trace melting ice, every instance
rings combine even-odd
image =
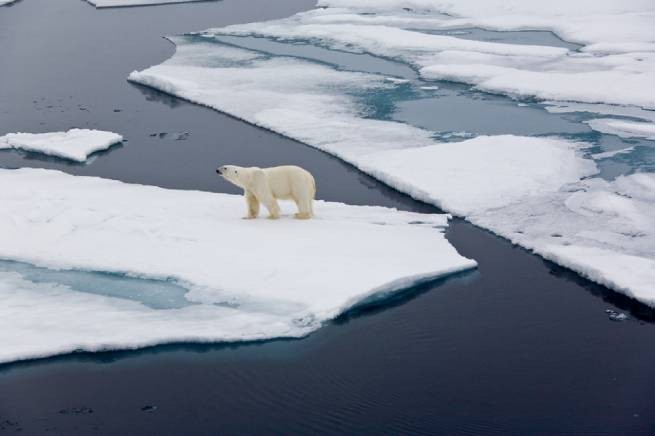
[[[655,307],[655,200],[648,194],[653,178],[653,144],[647,139],[655,107],[654,8],[649,2],[633,0],[617,6],[611,2],[501,2],[417,0],[325,0],[318,9],[271,22],[237,25],[172,39],[177,46],[176,54],[164,63],[130,75],[129,79],[216,109],[296,139],[333,154],[403,192],[460,215],[577,272]],[[456,96],[449,83],[435,79],[446,79],[473,84],[476,89],[524,97],[557,100],[549,103],[550,112],[571,113],[571,118],[561,118],[539,136],[485,135],[463,141],[452,142],[484,131],[467,131],[458,125],[450,132],[434,131],[429,122],[417,123],[412,115],[397,117],[397,108],[427,96],[437,101],[445,95]],[[505,31],[532,28],[550,30],[582,47],[529,43],[516,44],[467,38],[456,29],[476,27]],[[389,69],[378,62],[371,72],[332,60],[326,52],[378,57],[379,61],[406,65],[418,71],[418,76],[398,74],[397,80],[389,80]],[[612,121],[594,122],[587,112],[618,114]],[[638,142],[627,144],[602,132],[631,137]],[[529,99],[515,110],[544,107]],[[478,99],[483,103],[490,99],[483,94]],[[469,99],[475,92],[466,90]]]
[[[132,185],[105,179],[67,175],[57,171],[34,169],[0,170],[0,185],[13,188],[0,190],[0,258],[21,262],[20,267],[0,262],[0,363],[79,350],[89,351],[137,347],[174,341],[235,341],[304,336],[365,299],[380,298],[418,283],[476,267],[474,261],[460,256],[444,237],[448,215],[425,215],[378,207],[360,207],[319,201],[316,205],[316,220],[300,221],[292,219],[293,206],[285,204],[282,220],[241,220],[246,208],[242,196],[162,189],[150,186]]]

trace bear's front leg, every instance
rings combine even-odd
[[[280,215],[280,208],[276,200],[270,192],[264,191],[260,197],[258,197],[260,200],[268,210],[269,214],[268,219],[278,219]]]
[[[280,209],[269,184],[265,173],[260,169],[253,173],[249,189],[257,198],[269,211],[268,219],[279,219]]]
[[[247,212],[247,216],[244,217],[244,219],[253,219],[258,217],[259,213],[260,204],[258,199],[253,193],[246,190],[244,194],[247,202],[248,211]]]
[[[271,219],[278,219],[280,215],[280,209],[278,204],[275,198],[271,197],[266,200],[264,204],[267,208],[269,212],[269,214],[268,218]]]

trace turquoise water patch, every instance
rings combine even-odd
[[[18,273],[26,280],[36,283],[49,283],[67,286],[76,291],[109,297],[135,301],[153,309],[177,309],[196,304],[189,301],[184,297],[188,290],[174,283],[167,281],[136,278],[114,273],[65,270],[54,270],[42,268],[19,262],[0,260],[0,272],[11,272]]]
[[[570,133],[583,133],[591,130],[588,126],[561,116],[555,116],[533,105],[518,106],[516,101],[506,98],[489,94],[475,93],[447,83],[441,83],[440,89],[433,96],[399,102],[392,118],[419,127],[441,133],[456,132],[466,132],[476,136],[481,135],[513,134],[520,135],[533,135]]]

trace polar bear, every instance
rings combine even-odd
[[[298,219],[308,219],[313,217],[313,201],[316,191],[315,180],[311,173],[297,166],[280,166],[268,168],[250,167],[243,167],[231,165],[227,165],[217,168],[216,172],[228,181],[242,188],[247,202],[248,212],[245,218],[252,219],[258,216],[260,203],[264,204],[268,210],[270,220],[279,218],[280,210],[277,200],[293,199],[296,204],[299,212],[294,215]]]

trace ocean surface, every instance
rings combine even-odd
[[[655,384],[655,313],[648,308],[540,258],[462,220],[454,218],[446,236],[462,255],[478,260],[478,271],[413,288],[389,301],[353,310],[305,339],[229,345],[174,344],[133,351],[76,354],[0,366],[0,434],[263,434],[363,433],[368,434],[531,434],[535,433],[648,434],[655,432],[655,404],[649,399]],[[45,132],[79,127],[115,131],[129,140],[95,156],[88,164],[74,164],[29,153],[0,151],[0,168],[39,167],[173,188],[238,193],[236,188],[217,178],[213,170],[220,164],[257,165],[298,164],[314,172],[321,199],[357,204],[380,205],[421,212],[440,212],[389,188],[330,155],[230,117],[126,81],[129,72],[156,64],[173,55],[174,45],[161,37],[230,24],[285,17],[314,5],[314,0],[248,1],[227,0],[175,5],[98,10],[81,0],[24,0],[0,9],[0,132]],[[609,178],[649,167],[655,159],[648,141],[629,141],[592,131],[583,123],[586,114],[550,114],[535,102],[523,107],[504,97],[470,91],[466,86],[440,81],[438,90],[399,89],[405,94],[371,96],[376,117],[405,121],[438,132],[441,140],[461,140],[451,133],[553,135],[596,141],[600,152],[636,145],[639,152],[601,161],[601,176]],[[384,73],[417,81],[414,71],[403,65],[366,55],[340,54],[309,46],[290,46],[256,38],[240,38],[238,43],[247,48],[314,59],[348,69]],[[54,273],[11,262],[0,262],[0,270],[19,270],[34,280],[58,281],[82,287],[100,284],[114,295],[138,288],[136,300],[159,305],[157,283],[84,273]],[[467,38],[571,46],[546,32],[486,32],[471,28]],[[168,308],[185,304],[179,289],[160,290],[171,296]],[[607,310],[628,314],[628,321],[610,321]]]

